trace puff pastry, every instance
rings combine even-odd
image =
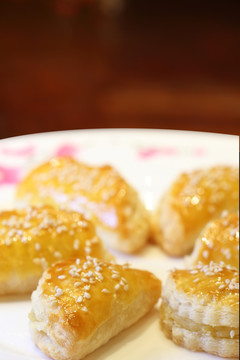
[[[160,309],[160,321],[163,331],[167,337],[171,339],[177,344],[194,351],[202,351],[222,357],[231,358],[235,358],[239,356],[239,272],[219,264],[211,262],[210,264],[201,266],[201,265],[188,270],[173,270],[169,275],[162,291],[162,301]]]
[[[95,350],[121,331],[131,325],[148,312],[154,305],[160,296],[161,288],[161,282],[152,274],[146,271],[132,269],[125,265],[115,265],[89,256],[85,258],[56,263],[47,270],[39,282],[38,288],[32,293],[32,309],[29,316],[30,320],[30,328],[33,340],[38,347],[47,355],[54,359],[61,360],[79,360]]]
[[[102,258],[109,259],[111,256],[105,249],[101,241],[96,235],[94,226],[79,213],[70,212],[57,210],[49,206],[39,207],[41,208],[31,207],[25,209],[0,212],[0,294],[21,293],[29,292],[35,289],[38,281],[46,267],[51,264],[62,259],[86,255],[91,255]]]
[[[118,173],[115,169],[110,166],[95,167],[89,166],[67,157],[55,158],[33,170],[18,186],[17,195],[18,198],[35,205],[37,204],[46,203],[56,206],[64,206],[82,213],[94,222],[98,234],[103,241],[108,245],[113,248],[124,252],[131,253],[136,251],[143,247],[148,238],[150,227],[149,214],[140,200],[137,193]]]
[[[238,168],[225,166],[218,166],[204,170],[198,170],[188,173],[184,173],[177,178],[160,202],[152,218],[152,230],[154,239],[169,255],[176,256],[182,256],[188,254],[193,248],[196,239],[199,235],[205,225],[210,221],[220,216],[221,212],[225,209],[232,212],[237,211],[239,202],[239,181]]]
[[[218,263],[222,262],[226,265],[239,269],[239,217],[237,213],[229,213],[224,211],[221,218],[214,220],[208,224],[197,240],[193,251],[191,255],[187,259],[187,265],[190,266],[195,265],[199,263],[203,264],[207,264],[211,261]]]

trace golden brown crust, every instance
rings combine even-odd
[[[83,213],[95,223],[96,227],[101,229],[101,234],[104,241],[106,236],[106,242],[116,249],[127,252],[134,252],[138,250],[146,243],[149,233],[149,218],[146,210],[139,198],[135,190],[119,175],[117,171],[110,166],[95,167],[80,163],[70,158],[55,158],[33,170],[19,185],[17,191],[17,197],[33,204],[45,203],[57,206],[64,206]],[[109,239],[109,234],[113,236],[114,240]]]
[[[223,265],[211,262],[209,265],[199,265],[188,270],[174,270],[170,273],[166,282],[163,287],[162,296],[162,301],[160,311],[160,320],[161,326],[166,336],[170,338],[177,344],[194,351],[205,351],[223,357],[239,357],[239,273],[234,269],[229,268]]]
[[[153,275],[146,271],[131,269],[124,265],[117,265],[101,261],[95,258],[87,257],[58,263],[49,268],[44,274],[37,289],[32,296],[32,310],[30,316],[32,336],[35,343],[42,351],[55,359],[80,359],[100,346],[123,329],[131,325],[152,308],[159,298],[161,290],[161,282]]]
[[[94,227],[91,223],[84,218],[81,214],[67,211],[59,210],[49,206],[41,207],[28,207],[27,209],[4,211],[0,213],[0,231],[1,235],[0,242],[0,294],[24,292],[28,292],[33,290],[37,284],[38,280],[47,266],[61,259],[87,255],[91,255],[102,258],[109,258],[110,256],[103,246],[102,242],[96,235]]]
[[[212,261],[216,263],[222,262],[226,265],[239,269],[239,217],[237,213],[232,213],[224,212],[221,218],[215,220],[209,223],[200,236],[197,240],[192,254],[187,260],[187,262],[190,266],[198,263],[207,264]]]
[[[238,167],[218,166],[205,170],[199,170],[180,175],[172,185],[161,201],[153,216],[153,236],[155,240],[168,254],[176,256],[181,256],[189,253],[192,249],[196,239],[205,225],[211,220],[218,217],[224,209],[233,212],[238,210],[239,200],[239,182]]]

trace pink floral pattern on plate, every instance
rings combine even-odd
[[[0,185],[9,185],[18,183],[20,179],[20,169],[15,167],[11,167],[13,168],[2,166],[0,164]]]
[[[180,155],[184,153],[185,154],[186,153],[186,149],[179,149],[175,147],[171,147],[163,146],[161,147],[145,147],[141,149],[138,151],[138,155],[140,159],[145,160],[155,157],[164,156],[164,157],[168,157]],[[207,155],[206,154],[206,149],[204,148],[199,147],[197,148],[187,149],[188,156],[189,155],[199,157]]]
[[[35,146],[31,145],[28,146],[15,149],[14,148],[2,147],[0,151],[3,155],[10,156],[15,156],[20,157],[18,156],[24,157],[28,157],[33,155],[35,151]]]
[[[67,156],[74,157],[79,151],[79,147],[75,146],[77,145],[67,144],[62,144],[56,149],[55,156]]]

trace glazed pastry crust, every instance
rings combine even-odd
[[[0,212],[0,294],[26,293],[32,291],[36,286],[39,279],[46,268],[53,263],[62,259],[86,255],[91,255],[105,259],[110,259],[111,255],[105,249],[101,241],[96,235],[94,227],[91,223],[84,218],[81,214],[67,211],[59,210],[49,206],[31,207],[24,209],[6,211]]]
[[[237,213],[232,213],[224,212],[221,218],[215,220],[209,223],[201,234],[197,240],[193,251],[191,255],[187,257],[186,262],[188,266],[192,266],[199,263],[203,264],[207,264],[212,261],[218,263],[222,262],[226,265],[239,269],[239,217]]]
[[[115,169],[110,166],[95,167],[84,164],[70,158],[55,158],[33,170],[19,185],[17,191],[17,198],[34,205],[45,203],[56,206],[63,206],[82,213],[94,222],[98,233],[107,244],[114,249],[129,253],[136,252],[146,244],[150,231],[149,215],[143,204],[140,200],[137,193],[119,174]]]
[[[167,337],[171,338],[175,343],[194,351],[204,351],[218,356],[230,358],[239,357],[239,274],[235,269],[231,269],[219,264],[215,264],[212,262],[208,265],[200,266],[187,270],[174,270],[170,273],[166,282],[163,287],[162,296],[162,301],[160,309],[160,321],[162,329]]]
[[[238,168],[223,166],[219,166],[204,170],[199,170],[188,173],[184,173],[177,178],[160,202],[152,217],[152,236],[155,242],[161,246],[169,255],[176,256],[182,256],[188,254],[193,248],[196,239],[208,222],[220,216],[223,210],[227,210],[233,212],[238,210],[239,202],[239,181]]]
[[[148,272],[139,270],[130,269],[126,266],[116,265],[88,257],[84,259],[72,260],[55,264],[45,272],[39,283],[37,290],[32,293],[32,309],[30,315],[30,327],[33,340],[38,347],[47,355],[54,359],[61,360],[77,360],[81,359],[105,343],[111,338],[135,322],[152,308],[159,298],[161,290],[161,282],[155,276]]]

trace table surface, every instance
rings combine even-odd
[[[66,7],[66,0],[51,2],[55,7],[45,0],[38,3],[31,1],[2,0],[0,6],[0,42],[1,46],[0,65],[0,138],[38,132],[71,129],[94,128],[143,128],[182,129],[236,134],[240,134],[240,24],[239,19],[240,7],[237,1],[219,1],[195,3],[174,1],[167,4],[158,1],[126,0],[122,11],[115,13],[101,10],[98,1],[80,5],[81,0],[71,0],[72,7]]]

